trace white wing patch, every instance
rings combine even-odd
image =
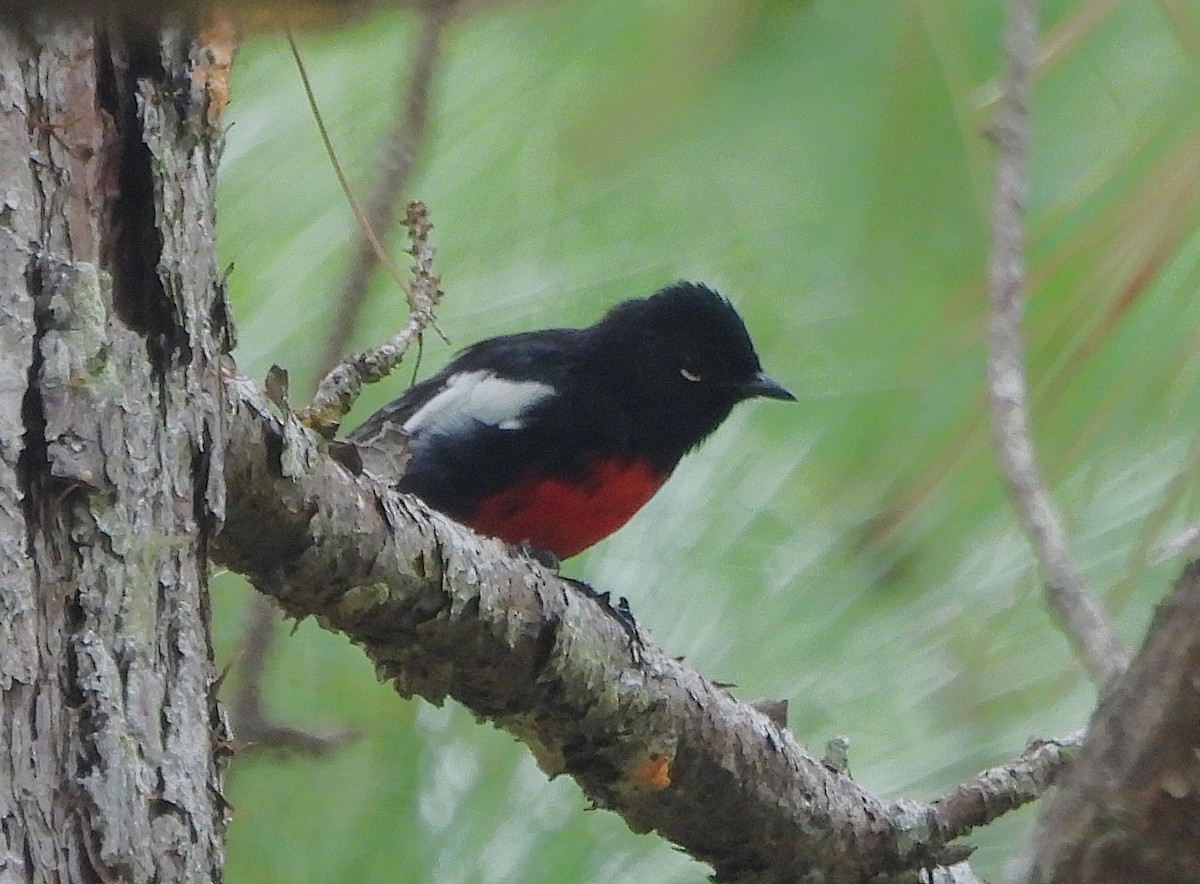
[[[530,408],[554,394],[554,387],[537,381],[517,381],[501,378],[489,371],[468,371],[455,374],[448,378],[442,389],[406,420],[401,429],[413,436],[420,434],[453,435],[468,432],[473,423],[481,423],[505,430],[518,430],[524,426],[523,417]]]

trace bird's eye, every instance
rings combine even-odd
[[[682,377],[691,382],[699,382],[702,378],[702,374],[694,365],[689,363],[680,368],[680,373]]]

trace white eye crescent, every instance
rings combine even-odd
[[[691,382],[701,382],[702,376],[699,372],[691,370],[687,366],[680,368],[680,373],[682,377]]]

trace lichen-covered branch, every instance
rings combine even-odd
[[[633,654],[628,633],[596,601],[536,563],[513,555],[502,543],[477,535],[365,476],[355,476],[323,453],[297,419],[274,417],[248,381],[231,380],[227,429],[227,521],[212,550],[216,557],[272,596],[294,617],[312,616],[356,642],[401,694],[439,702],[449,696],[523,740],[547,774],[570,773],[593,802],[620,813],[634,831],[656,831],[714,867],[720,880],[796,881],[813,872],[832,882],[859,881],[876,872],[899,877],[920,864],[935,865],[945,843],[929,826],[901,827],[908,816],[809,755],[785,730],[652,645]]]

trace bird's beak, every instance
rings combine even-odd
[[[746,398],[761,397],[790,401],[796,401],[796,396],[775,380],[760,371],[751,380],[740,386],[741,391]]]

